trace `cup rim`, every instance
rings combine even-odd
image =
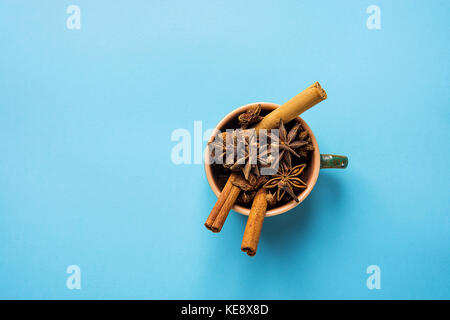
[[[301,122],[303,128],[309,132],[314,149],[312,157],[312,172],[307,181],[307,187],[298,197],[299,202],[293,200],[281,206],[267,210],[266,217],[275,216],[286,212],[294,208],[298,205],[310,194],[316,183],[320,169],[320,153],[317,141],[311,129],[305,121],[301,117],[297,117],[296,120]],[[268,102],[254,102],[242,106],[235,109],[222,118],[220,122],[216,126],[212,134],[208,140],[208,145],[214,138],[216,130],[221,130],[230,119],[234,118],[256,104],[261,104],[262,109],[271,109],[273,110],[279,107],[280,105]],[[206,148],[204,157],[204,166],[207,179],[210,186],[215,195],[219,197],[221,191],[214,180],[211,165],[207,162],[208,152],[208,148]],[[233,211],[245,215],[249,216],[250,209],[244,207],[236,204],[232,208]]]

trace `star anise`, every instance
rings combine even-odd
[[[260,177],[260,173],[259,166],[268,166],[269,164],[270,158],[267,156],[268,152],[267,150],[259,150],[260,152],[258,154],[259,143],[257,141],[256,134],[249,136],[245,136],[243,140],[245,144],[243,148],[237,147],[237,159],[234,164],[230,165],[224,165],[229,167],[232,171],[242,170],[244,175],[245,179],[249,180],[250,173],[253,173],[256,177]]]
[[[250,172],[249,177],[250,178],[246,179],[241,172],[240,174],[236,175],[234,180],[232,182],[233,185],[238,187],[242,191],[238,197],[238,201],[242,204],[248,204],[252,201],[255,196],[257,190],[265,184],[269,179],[269,177],[264,175],[257,177]]]
[[[279,160],[282,161],[290,168],[292,164],[292,155],[299,158],[301,157],[295,150],[308,144],[308,141],[299,140],[295,140],[298,132],[301,127],[301,124],[297,122],[287,134],[287,132],[283,123],[280,119],[279,128],[279,136],[278,140],[273,134],[272,138],[275,142],[274,144],[279,146],[280,151],[279,156]]]
[[[251,203],[256,193],[255,191],[251,191],[249,192],[241,192],[238,198],[238,201],[243,204],[247,204]]]
[[[249,126],[262,120],[263,118],[264,117],[260,116],[261,108],[261,104],[259,104],[252,107],[245,112],[239,115],[238,117],[238,121],[242,129],[245,129],[249,127]]]
[[[217,134],[212,142],[208,145],[211,159],[213,163],[222,164],[224,168],[229,169],[232,171],[242,171],[246,179],[249,180],[251,173],[256,177],[260,177],[260,167],[268,167],[272,161],[274,161],[268,150],[267,146],[259,147],[258,139],[255,131],[251,129],[248,130],[235,130],[231,132]]]
[[[309,135],[308,131],[304,130],[299,132],[298,138],[300,141],[304,141],[307,143],[301,147],[297,150],[297,152],[300,156],[305,158],[307,157],[309,152],[314,150],[314,146],[312,144],[311,139]]]
[[[225,141],[226,134],[224,133],[218,133],[214,138],[214,140],[208,144],[209,152],[212,163],[223,164],[224,162],[224,157],[227,153],[228,149],[226,144]]]
[[[267,202],[270,207],[274,207],[276,205],[277,201],[275,195],[270,192],[268,192],[266,196],[266,198]]]
[[[294,192],[294,188],[302,189],[307,187],[306,183],[298,177],[303,171],[306,165],[304,164],[298,165],[292,168],[287,167],[283,162],[280,166],[278,173],[273,176],[263,187],[268,189],[276,187],[278,188],[276,194],[277,201],[281,200],[285,194],[287,192],[291,198],[293,198],[296,202],[300,202]]]

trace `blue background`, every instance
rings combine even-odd
[[[0,298],[43,298],[254,299],[387,299],[450,298],[449,178],[449,35],[450,1],[263,1],[0,1]],[[216,199],[209,187],[201,164],[176,165],[171,162],[172,132],[179,127],[193,132],[194,120],[203,120],[203,130],[211,128],[233,108],[255,101],[284,102],[317,80],[328,92],[328,99],[303,115],[316,134],[322,153],[347,154],[350,160],[349,169],[322,171],[313,193],[292,212],[265,220],[257,256],[252,259],[239,250],[246,218],[232,212],[220,234],[212,234],[202,226]],[[66,289],[66,267],[73,264],[81,267],[81,290]],[[81,30],[66,29],[67,7],[73,3],[81,7]],[[381,7],[381,30],[368,30],[366,8],[373,3]],[[373,263],[381,268],[381,290],[368,290],[366,268]]]

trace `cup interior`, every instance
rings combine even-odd
[[[320,153],[316,139],[311,129],[302,118],[298,117],[295,120],[301,123],[303,128],[309,132],[314,149],[304,171],[304,175],[307,186],[304,190],[299,190],[296,194],[299,202],[292,200],[284,204],[268,210],[265,216],[273,216],[287,212],[299,204],[309,195],[317,180],[320,168]],[[236,109],[223,118],[216,127],[217,130],[223,131],[227,129],[235,129],[239,127],[237,117],[248,109],[256,104],[261,104],[261,114],[264,116],[280,106],[276,104],[264,102],[258,102],[246,105]],[[217,174],[212,165],[207,163],[206,158],[208,155],[208,150],[205,151],[205,170],[208,182],[213,191],[218,198],[223,187],[223,182],[218,178]],[[231,209],[243,215],[249,215],[250,209],[236,203]],[[214,133],[209,139],[208,143],[214,140]]]

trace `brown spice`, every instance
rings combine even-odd
[[[261,232],[263,223],[267,208],[267,199],[266,201],[267,192],[264,188],[260,188],[257,192],[252,205],[249,215],[244,233],[242,242],[241,246],[241,250],[245,252],[250,256],[254,256],[256,253]]]
[[[254,106],[245,112],[240,115],[239,114],[238,121],[242,129],[245,129],[249,127],[249,126],[262,120],[263,118],[264,117],[260,116],[261,108],[261,104],[259,104]]]
[[[272,129],[277,127],[281,119],[283,123],[287,123],[316,104],[326,99],[327,95],[318,82],[316,82],[280,107],[274,110],[262,119],[255,127],[256,130],[263,129]],[[211,212],[210,216],[217,213],[216,212],[218,208],[219,210],[210,229],[214,232],[219,232],[221,229],[225,221],[232,206],[233,206],[241,191],[239,187],[232,185],[227,193],[221,192],[224,194],[221,200],[220,196],[218,201]],[[265,204],[264,215],[267,208],[266,194],[263,199]],[[266,193],[267,191],[263,188],[261,188],[262,192]],[[252,253],[251,248],[245,251]],[[223,197],[226,197],[225,201],[223,201]],[[255,203],[256,197],[255,195],[255,199],[253,203]],[[254,253],[256,253],[256,249],[255,247]],[[310,149],[310,147],[304,149]],[[232,174],[229,179],[231,179]]]
[[[241,191],[242,190],[238,187],[232,185],[228,195],[219,212],[211,227],[211,231],[216,232],[220,232],[230,211]]]
[[[236,177],[236,174],[232,174],[229,178],[224,187],[219,197],[209,215],[205,223],[206,228],[210,230],[212,230],[212,226],[218,215],[220,210],[228,197],[233,186],[233,183]]]

